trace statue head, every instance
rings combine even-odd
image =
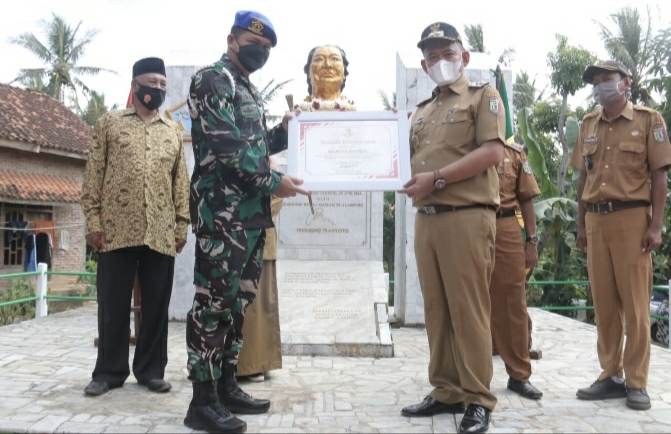
[[[326,45],[313,48],[309,53],[306,65],[303,67],[307,77],[308,91],[309,96],[313,96],[313,91],[320,95],[324,90],[328,94],[340,93],[345,86],[346,78],[348,74],[348,61],[345,52],[339,46]]]

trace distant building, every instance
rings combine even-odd
[[[84,217],[78,202],[84,172],[92,135],[92,129],[63,104],[43,93],[0,84],[0,228],[0,269],[0,273],[23,271],[26,263],[26,251],[31,244],[23,234],[27,231],[8,230],[3,228],[11,227],[28,229],[29,234],[46,233],[50,236],[39,236],[38,254],[43,252],[45,239],[51,241],[51,269],[58,271],[83,271],[86,249],[84,234]]]

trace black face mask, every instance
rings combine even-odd
[[[257,45],[245,45],[243,46],[239,45],[239,49],[237,53],[237,57],[240,63],[247,72],[252,73],[262,68],[268,60],[269,54],[264,47]]]
[[[166,95],[166,91],[161,89],[142,85],[138,83],[139,88],[135,95],[144,107],[145,107],[149,110],[156,110],[162,105],[165,100]]]

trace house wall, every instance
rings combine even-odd
[[[86,251],[86,247],[84,235],[84,216],[78,203],[65,203],[52,206],[53,212],[53,219],[56,227],[61,226],[79,225],[55,230],[56,240],[56,247],[52,252],[52,270],[57,271],[83,271]],[[80,184],[83,179],[86,161],[49,154],[29,152],[7,148],[0,148],[0,169],[68,177],[76,179]],[[67,250],[63,249],[64,245],[59,242],[61,237],[68,239]],[[40,205],[40,202],[31,202],[31,204]],[[8,199],[5,204],[13,204]],[[0,270],[4,269],[0,261]]]

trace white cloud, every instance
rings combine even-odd
[[[624,0],[601,2],[569,0],[559,3],[520,0],[503,2],[483,0],[474,5],[467,2],[439,2],[428,0],[401,2],[358,0],[342,0],[338,2],[249,0],[239,1],[201,0],[197,1],[155,0],[72,0],[56,2],[48,0],[23,0],[4,10],[0,22],[0,82],[10,82],[22,67],[40,67],[40,62],[23,48],[8,44],[7,40],[24,32],[32,32],[42,38],[37,21],[50,18],[52,11],[66,19],[73,26],[82,21],[82,29],[98,28],[100,32],[86,52],[81,64],[118,70],[118,75],[106,74],[85,79],[91,88],[104,92],[108,103],[124,105],[127,97],[132,65],[137,59],[148,56],[161,56],[168,65],[205,65],[215,62],[226,49],[226,37],[238,9],[258,10],[270,18],[277,30],[278,44],[265,68],[256,75],[255,82],[294,79],[285,89],[285,93],[293,93],[295,101],[302,99],[307,93],[303,68],[309,51],[314,45],[339,44],[346,52],[350,61],[350,74],[344,94],[356,102],[360,111],[381,109],[377,90],[382,89],[390,93],[395,89],[396,52],[419,56],[416,44],[423,29],[435,20],[446,21],[462,32],[464,24],[482,23],[486,46],[495,57],[508,47],[516,49],[514,71],[526,70],[543,84],[547,82],[546,54],[556,46],[554,35],[558,32],[568,36],[571,44],[581,45],[604,58],[605,54],[594,20],[605,22],[610,14],[630,3]],[[655,13],[659,10],[667,25],[671,10],[671,3],[640,1],[636,3],[642,13],[649,4]],[[283,97],[270,106],[272,112],[281,112],[287,108]],[[584,90],[573,101],[578,104],[588,94]]]

